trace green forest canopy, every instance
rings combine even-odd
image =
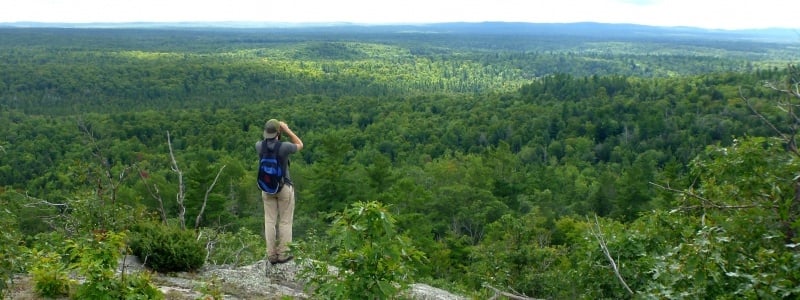
[[[602,225],[614,233],[632,232],[619,250],[638,266],[627,270],[629,278],[644,273],[651,274],[658,263],[689,263],[693,256],[676,247],[682,238],[674,233],[636,231],[654,223],[691,228],[694,223],[680,224],[683,218],[695,220],[696,214],[676,215],[663,213],[681,205],[679,193],[656,186],[684,189],[722,182],[698,175],[697,163],[726,164],[713,156],[713,147],[746,147],[750,138],[765,144],[778,131],[791,132],[792,121],[773,104],[786,98],[761,83],[791,84],[786,67],[794,62],[797,44],[730,38],[726,35],[668,35],[655,29],[647,35],[558,33],[551,31],[482,31],[478,29],[333,27],[289,29],[174,28],[122,29],[0,28],[0,131],[0,184],[3,198],[20,204],[14,211],[21,233],[31,235],[52,230],[55,223],[41,222],[41,217],[65,213],[20,205],[35,198],[67,205],[94,192],[98,198],[155,211],[159,206],[148,187],[158,183],[167,215],[176,216],[177,179],[171,167],[166,132],[187,180],[187,216],[195,217],[204,199],[210,200],[200,226],[261,231],[259,194],[254,184],[254,143],[260,138],[263,122],[271,117],[285,120],[303,139],[308,148],[293,160],[292,169],[298,188],[297,236],[325,226],[328,215],[358,201],[379,201],[392,206],[400,227],[433,262],[421,267],[420,276],[454,282],[474,291],[485,281],[543,297],[624,297],[614,278],[590,265],[607,265],[599,251],[587,258],[574,251],[598,250],[595,244],[575,239],[592,214],[607,218]],[[738,291],[718,278],[692,284],[676,273],[632,283],[636,292],[662,293],[706,287],[702,293],[726,295]],[[554,275],[569,269],[573,280],[597,279],[564,292]],[[501,235],[510,229],[540,238],[537,243]],[[204,194],[223,165],[220,180],[210,195]],[[742,223],[763,211],[735,214]],[[771,128],[746,105],[750,105],[778,128]],[[654,233],[665,237],[661,243],[643,241]],[[777,258],[798,262],[795,251]],[[534,276],[519,270],[535,267],[541,275]],[[491,266],[507,266],[502,277]],[[737,254],[723,248],[714,248],[718,253]],[[781,278],[791,286],[798,278]],[[498,256],[481,255],[488,248]],[[782,289],[787,285],[772,283],[771,288]],[[514,258],[511,250],[526,254]],[[513,243],[504,249],[497,243]]]

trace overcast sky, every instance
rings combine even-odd
[[[308,22],[347,22],[383,24],[390,23],[423,23],[461,21],[470,22],[494,21],[549,22],[585,22],[628,23],[663,26],[687,26],[716,29],[737,29],[779,27],[800,29],[800,1],[792,0],[564,0],[337,0],[0,0],[0,22],[36,21],[41,22],[141,22],[219,21]]]

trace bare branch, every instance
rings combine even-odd
[[[206,245],[206,255],[204,260],[205,262],[209,262],[209,260],[214,250],[214,246],[215,246],[217,240],[216,239],[218,235],[218,232],[214,231],[211,232],[215,234],[212,238],[210,235],[205,239],[207,240]],[[203,239],[203,231],[199,230],[198,233],[196,240],[199,241],[202,237]],[[216,265],[216,262],[212,262],[215,263]]]
[[[111,188],[111,202],[112,204],[116,203],[116,198],[117,192],[120,186],[127,176],[127,171],[133,167],[129,165],[124,167],[120,172],[116,181],[116,182],[112,179],[111,174],[111,169],[110,165],[107,169],[107,173],[109,180],[109,184]]]
[[[167,221],[166,213],[161,195],[157,185],[153,183],[153,188],[151,189],[143,170],[139,169],[139,174],[149,194],[158,202],[159,206],[159,213],[163,224],[166,225]]]
[[[64,231],[71,235],[76,231],[69,221],[70,217],[69,209],[70,205],[67,203],[56,203],[29,195],[27,191],[23,194],[14,190],[10,190],[7,192],[24,197],[29,201],[21,206],[29,208],[49,207],[57,209],[58,214],[49,216],[37,216],[43,223],[47,224],[49,228],[56,230],[62,226]],[[65,220],[68,222],[57,222],[60,220]]]
[[[237,240],[240,242],[241,246],[235,253],[233,262],[231,263],[234,265],[239,265],[241,259],[240,258],[241,254],[250,247],[240,238]]]
[[[648,182],[652,185],[656,186],[665,190],[681,194],[700,200],[704,203],[710,204],[710,206],[715,207],[720,206],[709,199],[708,199],[694,193],[688,191],[675,189],[667,186],[663,186],[653,182]]]
[[[80,120],[78,126],[84,133],[93,149],[92,154],[98,161],[102,167],[103,173],[101,177],[108,181],[104,184],[110,189],[111,194],[110,198],[112,204],[116,203],[116,197],[119,187],[125,179],[127,175],[127,171],[132,167],[127,165],[118,175],[116,179],[113,175],[112,165],[101,149],[94,136],[94,132],[90,130],[88,126]],[[104,199],[103,194],[103,182],[102,184],[98,178],[98,185],[96,193],[98,197],[102,200]]]
[[[744,209],[761,208],[772,209],[776,209],[779,207],[776,205],[764,205],[753,204],[749,205],[728,205],[706,206],[697,205],[693,206],[684,206],[677,208],[673,211],[677,210],[681,210],[685,211],[703,209],[716,209],[720,210],[731,209]]]
[[[63,210],[67,208],[69,204],[65,203],[55,203],[42,199],[31,196],[26,192],[24,196],[28,199],[31,200],[36,200],[36,202],[33,202],[25,204],[22,206],[29,207],[34,207],[38,205],[43,205],[55,207],[59,209],[59,210]]]
[[[179,186],[178,192],[176,196],[176,200],[178,204],[179,210],[178,216],[181,228],[181,229],[185,229],[185,211],[186,211],[184,203],[185,197],[185,184],[183,178],[183,173],[180,169],[175,158],[172,145],[169,131],[167,131],[167,137],[169,150],[171,161],[171,167],[172,171],[178,174]]]
[[[603,252],[610,264],[616,276],[621,283],[631,296],[635,293],[630,289],[630,288],[621,275],[619,269],[618,263],[614,260],[609,251],[601,230],[597,216],[595,214],[595,227],[591,228],[590,232],[598,241]]]
[[[487,283],[484,283],[483,286],[490,289],[494,291],[495,295],[489,299],[498,299],[498,297],[502,296],[507,298],[519,300],[542,300],[544,299],[536,298],[532,298],[521,295],[514,294],[502,291],[492,286]]]
[[[776,86],[771,82],[765,82],[764,86],[775,91],[783,93],[788,95],[794,97],[800,98],[800,83],[796,82],[792,84],[793,85],[789,88],[779,88]]]
[[[758,207],[771,208],[777,211],[784,210],[778,214],[781,216],[786,242],[790,243],[794,240],[796,233],[793,224],[795,224],[800,216],[800,180],[795,176],[793,187],[794,189],[794,195],[790,202],[780,205],[776,204],[778,199],[773,199],[773,205],[751,205],[729,206],[724,208],[747,208]],[[800,118],[795,112],[795,106],[790,99],[785,103],[779,105],[778,107],[788,114],[791,119],[788,125],[788,132],[783,132],[778,129],[754,108],[743,94],[741,89],[738,91],[750,110],[775,131],[787,144],[787,151],[800,158],[800,151],[797,146],[796,139],[797,133],[800,126]],[[794,65],[789,64],[787,68],[789,78],[788,82],[782,83],[783,88],[776,86],[773,82],[765,81],[764,86],[775,91],[785,94],[791,98],[800,99],[800,78],[796,77],[800,74],[800,70]],[[781,207],[787,205],[789,207]]]
[[[788,142],[791,139],[785,135],[783,131],[779,130],[775,125],[764,117],[759,111],[754,108],[747,97],[743,93],[741,88],[739,88],[739,92],[740,96],[743,100],[747,107],[760,119],[766,124],[774,131],[784,140]]]
[[[681,194],[700,200],[705,204],[701,205],[687,206],[677,208],[676,210],[685,210],[708,209],[718,209],[722,210],[727,209],[740,209],[763,208],[776,208],[779,206],[773,205],[750,204],[744,205],[733,205],[719,204],[712,201],[697,194],[684,190],[680,190],[658,184],[653,182],[649,182],[650,184],[663,189],[669,191]]]
[[[782,110],[786,112],[793,121],[790,125],[790,132],[786,133],[779,130],[751,106],[747,98],[743,94],[740,87],[740,95],[752,112],[758,116],[763,121],[780,135],[783,140],[789,144],[789,148],[792,153],[800,157],[800,151],[798,150],[795,138],[797,134],[798,124],[800,124],[800,117],[794,111],[794,105],[790,103],[782,104],[789,109]],[[768,88],[787,95],[791,97],[800,99],[800,83],[796,78],[792,78],[788,88],[783,88],[776,86],[773,82],[765,81],[763,85]],[[789,64],[788,68],[791,74],[797,74],[798,70],[793,66]]]
[[[200,222],[202,220],[202,216],[206,207],[208,199],[208,197],[210,193],[213,189],[217,182],[223,170],[226,166],[227,165],[223,165],[219,170],[215,177],[215,178],[211,184],[206,191],[201,209],[196,218],[195,225],[195,229],[199,228]]]
[[[93,153],[92,154],[99,159],[104,165],[108,163],[103,159],[105,159],[100,148],[97,143],[93,133],[88,127],[82,120],[79,120],[78,123],[79,128],[83,131],[86,137],[88,138],[91,145],[94,149]]]

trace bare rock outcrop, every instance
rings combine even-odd
[[[197,273],[158,274],[153,277],[153,281],[165,294],[169,294],[172,299],[180,298],[191,299],[196,299],[203,295],[202,288],[212,285],[224,294],[225,299],[281,299],[286,296],[295,299],[309,299],[313,297],[305,293],[303,282],[297,276],[299,265],[294,260],[287,263],[273,265],[260,261],[253,264],[244,266],[208,266]],[[425,300],[463,300],[467,298],[424,284],[413,284],[406,293],[411,299]],[[141,263],[134,257],[126,257],[122,264],[127,272],[133,272],[145,270]]]

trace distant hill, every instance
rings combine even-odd
[[[629,24],[596,23],[592,22],[572,23],[515,23],[488,22],[484,23],[444,23],[427,25],[428,27],[456,31],[478,33],[513,34],[556,35],[590,36],[603,37],[642,37],[655,36],[662,37],[666,36],[681,37],[707,37],[712,36],[718,38],[722,37],[733,39],[762,39],[766,38],[789,42],[800,42],[800,35],[799,31],[783,28],[738,30],[716,30],[688,27],[665,27]]]
[[[157,23],[145,22],[123,23],[60,23],[14,22],[12,23],[0,23],[0,28],[167,28],[236,28],[284,30],[345,31],[373,33],[400,32],[414,32],[478,34],[566,36],[606,38],[642,38],[653,37],[691,38],[758,41],[767,42],[800,43],[800,33],[799,29],[779,28],[732,30],[706,29],[690,27],[665,27],[641,25],[586,22],[574,23],[535,23],[513,22],[463,22],[420,24],[402,24],[384,25],[349,23],[286,23],[264,22],[177,22]]]

